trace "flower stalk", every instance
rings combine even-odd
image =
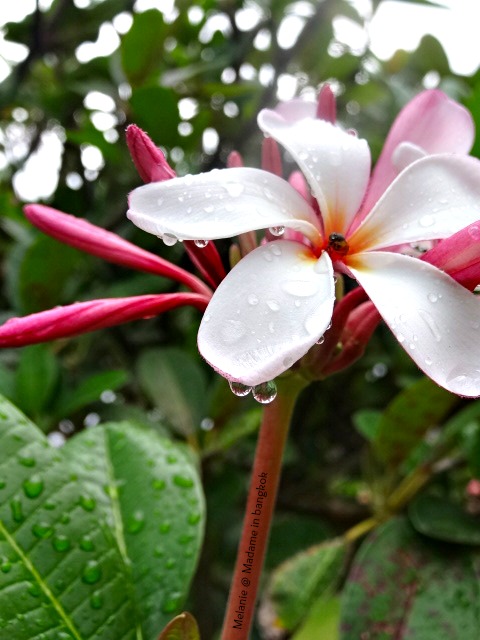
[[[272,403],[265,406],[252,472],[244,519],[224,622],[221,640],[247,640],[252,625],[257,597],[257,592],[266,552],[279,482],[284,449],[293,412],[298,395],[307,383],[299,377],[288,376],[285,380],[279,380],[277,397]]]

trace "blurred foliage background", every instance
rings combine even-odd
[[[427,34],[414,52],[399,51],[389,60],[379,60],[369,48],[369,22],[383,0],[359,2],[352,0],[213,0],[144,2],[131,0],[40,0],[3,27],[5,42],[24,45],[11,55],[4,49],[3,81],[0,86],[0,254],[2,262],[1,320],[79,300],[169,291],[172,283],[150,275],[138,274],[85,255],[42,235],[23,218],[22,205],[28,201],[43,201],[56,208],[87,219],[185,267],[191,268],[181,244],[169,248],[125,219],[127,193],[141,182],[127,153],[124,128],[134,121],[160,145],[179,175],[225,166],[227,155],[235,148],[249,166],[259,166],[261,137],[255,122],[259,109],[295,95],[315,95],[323,82],[330,82],[338,98],[339,120],[368,139],[375,158],[399,109],[420,89],[437,86],[470,107],[477,122],[480,118],[480,73],[466,77],[453,73],[441,44]],[[0,392],[41,425],[55,445],[99,421],[125,418],[188,442],[200,459],[209,515],[204,550],[189,604],[198,619],[204,638],[213,637],[221,622],[235,552],[260,409],[253,401],[234,398],[224,381],[203,364],[196,350],[197,311],[183,308],[161,317],[50,344],[0,352]],[[310,386],[301,397],[290,436],[267,568],[271,569],[295,552],[345,530],[367,516],[381,493],[367,443],[379,413],[396,395],[420,378],[420,373],[385,329],[379,328],[360,362],[347,372]],[[460,437],[459,464],[450,484],[460,495],[468,479],[480,475],[479,462],[470,452],[480,450],[479,425]],[[338,39],[339,19],[355,33],[353,45]],[[218,243],[226,263],[229,243]]]

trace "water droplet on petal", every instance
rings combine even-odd
[[[316,294],[318,290],[318,283],[314,281],[310,280],[293,280],[289,279],[282,282],[281,287],[284,292],[290,295],[297,297],[310,297]]]
[[[259,297],[254,294],[250,294],[248,297],[248,304],[252,306],[254,306],[258,304],[259,302]]]
[[[471,395],[472,391],[477,389],[480,382],[480,369],[473,367],[459,365],[455,365],[446,378],[446,383],[456,388],[455,392],[461,394],[463,389],[467,395]]]
[[[199,248],[205,248],[208,244],[209,241],[207,240],[201,240],[199,239],[194,241],[195,246]]]
[[[479,226],[475,224],[475,225],[470,226],[468,229],[468,233],[472,239],[476,240],[480,240],[480,226]]]
[[[267,300],[266,303],[269,309],[272,311],[276,312],[280,310],[280,306],[278,302],[276,300],[270,299],[272,300]]]
[[[428,312],[419,308],[418,312],[420,316],[424,322],[427,326],[431,334],[437,342],[441,342],[441,334],[439,329],[432,315]]]
[[[244,323],[238,320],[229,320],[224,323],[221,329],[221,336],[224,342],[228,344],[234,343],[241,339],[246,333],[247,329]]]
[[[435,303],[437,302],[439,298],[438,295],[432,292],[430,293],[429,293],[427,297],[430,302]]]
[[[263,256],[264,260],[268,262],[272,262],[273,258],[272,254],[268,251],[265,251],[263,254]]]
[[[253,387],[252,394],[256,401],[262,404],[267,404],[272,402],[276,398],[277,392],[277,387],[273,381],[269,381]]]
[[[178,238],[172,234],[168,233],[164,233],[161,237],[161,238],[166,246],[173,246],[178,242]]]
[[[282,236],[285,232],[285,227],[283,226],[275,226],[269,228],[270,233],[274,236],[278,236],[276,237]]]
[[[431,215],[427,214],[419,218],[419,222],[420,226],[424,227],[424,228],[432,226],[435,222],[435,217]]]
[[[250,386],[245,385],[239,382],[233,381],[229,381],[229,385],[231,390],[236,396],[241,397],[247,396],[250,392],[252,390]]]
[[[228,193],[231,197],[236,198],[240,196],[244,191],[245,188],[243,184],[239,183],[232,183],[234,182],[225,184],[225,187]]]
[[[316,344],[319,345],[323,344],[325,340],[325,336],[323,335],[318,339],[320,340],[317,340]]]
[[[282,255],[282,251],[280,246],[278,246],[278,244],[274,242],[271,242],[269,246],[270,249],[273,254],[278,257]]]

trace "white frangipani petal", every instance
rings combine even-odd
[[[472,223],[480,219],[480,162],[475,158],[442,154],[421,159],[408,166],[390,186],[361,225],[349,238],[349,243],[358,251],[377,249],[407,243],[445,238]]]
[[[349,264],[351,270],[399,341],[416,364],[436,383],[454,393],[468,397],[480,396],[480,299],[457,283],[446,274],[429,264],[404,255],[386,252],[369,252],[355,255]]]
[[[263,132],[272,137],[289,151],[303,172],[310,185],[313,194],[319,203],[324,223],[326,236],[333,232],[345,233],[360,206],[367,187],[370,173],[370,152],[367,142],[343,131],[338,127],[328,122],[311,117],[307,117],[296,121],[284,117],[281,111],[263,110],[258,117],[258,123]]]
[[[281,240],[265,244],[244,257],[222,282],[216,291],[205,313],[198,334],[198,346],[203,357],[218,371],[228,379],[252,386],[268,381],[285,371],[307,351],[323,334],[330,322],[334,303],[334,285],[332,264],[326,251],[317,259],[308,248],[298,242]]]
[[[300,231],[315,243],[319,242],[318,222],[315,214],[306,201],[284,180],[269,172],[248,168],[221,169],[202,174],[147,184],[136,189],[130,194],[128,216],[132,222],[147,232],[160,236],[170,235],[179,240],[206,240],[230,237],[253,230],[283,226]]]

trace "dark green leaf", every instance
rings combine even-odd
[[[368,536],[361,547],[353,564],[342,598],[341,640],[358,640],[364,636],[372,640],[414,640],[451,640],[459,638],[477,638],[480,615],[480,602],[478,598],[478,574],[480,563],[478,554],[458,547],[435,543],[420,537],[402,517],[390,521]]]
[[[354,414],[353,419],[354,425],[359,433],[365,437],[369,441],[374,440],[377,436],[381,421],[382,415],[380,411],[364,409],[359,411]]]
[[[323,640],[339,640],[340,601],[338,597],[331,597],[326,600],[322,597],[313,605],[307,618],[298,631],[292,638],[292,640],[310,640],[314,639]]]
[[[57,417],[61,418],[69,415],[89,404],[99,400],[102,393],[107,390],[113,390],[117,389],[125,384],[128,378],[128,374],[123,370],[103,372],[92,376],[83,381],[74,391],[65,392],[56,405],[55,410]]]
[[[33,417],[37,416],[46,410],[53,397],[60,373],[57,359],[49,345],[40,344],[26,347],[22,350],[16,376],[16,387],[15,400],[25,413]]]
[[[156,86],[140,87],[133,91],[130,101],[133,112],[133,118],[138,126],[144,129],[157,144],[164,146],[174,146],[178,141],[178,133],[177,129],[180,121],[176,95],[172,89]]]
[[[19,247],[11,256],[8,274],[9,280],[9,287],[15,302],[21,312],[25,314],[43,310],[59,304],[71,285],[75,276],[75,268],[79,266],[82,257],[80,253],[74,249],[58,242],[47,236],[39,235],[28,247]]]
[[[428,429],[433,427],[443,420],[450,410],[458,400],[457,396],[439,387],[428,378],[422,378],[396,396],[388,406],[379,423],[376,436],[373,442],[374,449],[379,459],[389,466],[397,467],[421,441]]]
[[[274,627],[293,631],[304,618],[312,605],[319,597],[330,594],[338,582],[344,563],[348,548],[346,543],[343,539],[339,538],[321,544],[299,553],[282,564],[272,574],[268,590],[268,602],[275,619]]]
[[[198,361],[180,349],[172,348],[158,348],[144,352],[140,357],[138,363],[138,375],[140,383],[149,397],[164,415],[167,421],[184,434],[190,434],[197,430],[201,421],[206,415],[206,382]]]
[[[157,69],[164,56],[164,42],[168,32],[161,12],[155,9],[151,9],[142,13],[134,14],[134,20],[132,26],[126,35],[122,38],[121,49],[122,65],[128,80],[132,86],[137,86],[147,79],[150,73]]]
[[[70,440],[63,450],[53,449],[39,430],[6,401],[1,401],[0,414],[0,615],[3,637],[24,640],[41,637],[45,640],[89,640],[93,638],[104,640],[154,640],[173,614],[181,608],[196,561],[203,527],[203,503],[197,474],[185,454],[169,441],[125,423],[103,425],[83,432]]]
[[[459,544],[480,545],[480,516],[475,516],[468,513],[459,505],[437,496],[424,494],[419,496],[409,505],[408,514],[412,524],[418,532],[435,539]]]

